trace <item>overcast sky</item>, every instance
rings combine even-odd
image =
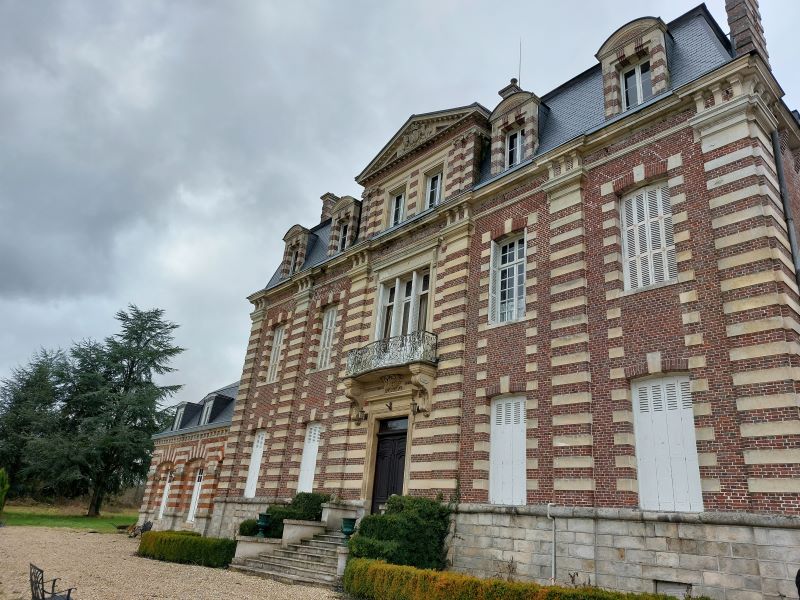
[[[409,115],[478,102],[492,108],[498,101],[497,91],[517,74],[519,38],[523,38],[521,85],[540,96],[595,63],[594,52],[615,29],[633,18],[652,14],[669,21],[697,4],[688,0],[468,2],[450,0],[226,2],[66,1],[0,0],[0,379],[40,347],[65,347],[84,337],[101,338],[116,331],[114,312],[130,303],[166,309],[167,317],[179,323],[178,343],[186,348],[172,382],[186,384],[179,399],[197,401],[208,391],[240,378],[250,325],[248,295],[264,286],[281,257],[283,233],[294,223],[317,224],[322,193],[361,195],[354,179]],[[796,67],[796,25],[800,20],[800,1],[761,0],[764,25],[773,68],[793,109],[800,105],[800,71]],[[707,5],[726,32],[724,0],[712,0]]]

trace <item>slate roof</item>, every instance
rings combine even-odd
[[[196,403],[192,402],[185,402],[178,405],[184,407],[184,414],[179,429],[170,428],[153,436],[153,438],[165,437],[182,434],[193,430],[217,427],[231,424],[239,383],[238,381],[208,393],[203,399]],[[208,422],[201,425],[200,421],[204,405],[210,402],[214,403]]]
[[[665,94],[694,80],[732,60],[731,44],[703,3],[667,24],[669,39],[667,45],[667,58],[670,71],[670,87],[663,93],[636,108],[622,113],[611,119],[605,119],[601,65],[597,64],[541,97],[539,120],[539,146],[535,155],[511,169],[493,176],[490,173],[490,155],[485,151],[481,164],[478,187],[525,166],[537,156],[554,149],[581,135],[590,133],[659,101]],[[305,261],[301,271],[310,269],[328,260],[327,249],[331,225],[329,220],[321,223],[311,230]],[[266,285],[267,290],[283,281],[279,267]]]

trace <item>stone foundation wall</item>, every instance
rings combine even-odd
[[[719,600],[781,599],[798,597],[793,578],[800,567],[800,518],[740,513],[658,513],[627,509],[570,508],[554,506],[551,510],[556,526],[556,582],[562,584],[576,583],[596,585],[610,589],[643,592],[678,589],[669,583],[687,584],[693,596],[703,594]],[[547,518],[547,506],[505,507],[465,503],[454,516],[449,556],[453,570],[484,577],[508,577],[510,572],[515,580],[548,583],[551,577],[552,521]]]

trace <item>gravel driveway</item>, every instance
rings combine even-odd
[[[59,528],[29,527],[1,527],[0,532],[0,599],[5,600],[28,600],[30,596],[28,573],[30,561],[43,569],[47,580],[61,576],[63,586],[78,587],[73,597],[82,600],[179,599],[190,598],[200,600],[251,600],[255,598],[268,598],[272,600],[297,600],[336,599],[338,595],[320,588],[289,585],[225,570],[155,561],[133,556],[139,542],[117,534],[98,534]]]

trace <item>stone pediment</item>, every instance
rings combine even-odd
[[[652,17],[641,17],[630,22],[616,30],[603,44],[596,54],[597,59],[602,61],[604,57],[615,52],[637,38],[641,38],[654,29],[661,29],[662,32],[666,32],[666,26],[660,18]]]
[[[470,106],[418,115],[412,115],[363,171],[356,177],[356,181],[360,183],[372,175],[423,146],[461,121],[476,112],[487,118],[489,113],[484,107],[476,103]]]

